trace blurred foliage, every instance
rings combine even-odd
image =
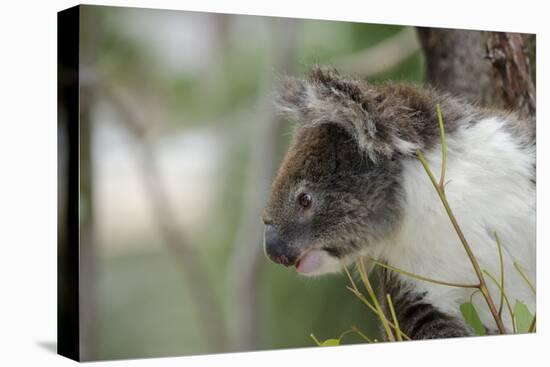
[[[189,299],[190,295],[177,265],[167,253],[129,253],[128,255],[102,259],[100,271],[100,290],[101,298],[99,320],[98,357],[102,359],[120,359],[154,357],[212,352],[202,343],[202,335]]]
[[[265,347],[280,348],[305,347],[314,345],[309,335],[313,333],[321,339],[331,338],[355,325],[361,330],[368,332],[371,337],[376,338],[380,335],[375,319],[371,312],[346,289],[347,279],[344,275],[335,275],[325,276],[321,279],[315,279],[300,277],[294,272],[273,264],[268,264],[266,283],[270,286],[263,289],[264,295],[261,299],[265,301],[264,307],[267,311],[264,328],[270,331],[270,335],[266,336],[268,343]],[[349,335],[346,339],[345,344],[365,342],[356,335]]]
[[[375,76],[369,79],[373,82],[377,83],[386,81],[391,80],[406,80],[413,83],[420,83],[424,80],[423,56],[419,50],[414,55],[408,58],[396,67],[388,71]]]
[[[305,46],[300,48],[298,58],[302,67],[302,71],[307,71],[312,63],[324,64],[329,63],[336,57],[360,51],[373,46],[378,43],[402,30],[403,26],[384,25],[331,21],[323,21],[309,20],[304,22],[302,44]]]
[[[102,77],[133,92],[136,100],[152,98],[169,114],[173,126],[163,126],[164,132],[169,133],[196,125],[211,126],[229,136],[227,131],[255,121],[239,121],[242,111],[253,110],[261,90],[268,40],[230,39],[219,59],[205,60],[213,69],[206,74],[182,70],[169,73],[149,41],[133,35],[125,29],[128,14],[126,8],[88,7],[89,11],[98,11],[100,21],[93,30],[97,34],[98,66]],[[100,307],[98,358],[130,358],[217,352],[203,342],[201,331],[196,323],[186,286],[191,279],[183,279],[177,263],[166,252],[135,252],[114,256],[103,252],[100,262],[99,277]],[[313,333],[323,340],[355,325],[373,338],[379,335],[374,318],[346,288],[345,276],[327,276],[320,279],[304,279],[290,270],[273,264],[266,259],[262,280],[262,338],[259,343],[262,349],[314,346],[309,334]],[[217,213],[212,215],[212,220],[197,231],[192,243],[198,243],[224,305],[229,297],[226,278],[228,263],[236,233],[243,200],[248,146],[244,139],[228,146],[219,179],[224,184],[217,196]],[[314,63],[329,64],[337,57],[366,49],[399,32],[402,26],[304,20],[301,26],[293,68],[298,74],[303,73]],[[394,79],[418,82],[423,79],[422,58],[419,52],[393,69],[371,78],[374,83]],[[290,137],[289,128],[282,133],[280,152],[284,153]],[[258,24],[250,23],[242,34],[255,35]],[[345,343],[362,342],[358,336],[348,335]]]

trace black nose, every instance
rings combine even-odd
[[[264,244],[266,253],[271,260],[277,263],[287,266],[291,266],[295,263],[297,255],[295,253],[281,238],[276,228],[272,225],[265,225],[265,240]]]

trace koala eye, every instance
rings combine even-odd
[[[312,200],[312,196],[308,193],[301,193],[298,197],[298,203],[301,207],[305,209],[311,206]]]

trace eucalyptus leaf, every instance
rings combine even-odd
[[[468,325],[472,327],[476,335],[485,335],[485,329],[474,306],[471,302],[466,302],[468,303],[464,303],[460,306],[460,310],[464,318]]]
[[[321,346],[336,346],[340,345],[340,341],[337,339],[328,339],[326,340],[319,345]]]
[[[516,328],[518,333],[525,333],[529,332],[529,329],[533,320],[533,316],[530,312],[527,307],[522,301],[516,300],[514,308],[514,315],[516,322]]]
[[[313,333],[311,333],[310,336],[318,346],[323,346],[321,347],[330,346],[336,346],[340,345],[340,339],[332,339],[334,338],[328,339],[322,342],[317,339]]]

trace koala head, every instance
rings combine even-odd
[[[278,99],[279,109],[298,124],[292,142],[274,181],[271,194],[264,212],[265,236],[264,248],[268,257],[275,262],[287,266],[295,266],[298,272],[305,275],[314,275],[341,270],[342,266],[354,260],[374,244],[392,233],[399,224],[402,203],[401,170],[401,158],[413,154],[415,148],[422,145],[422,141],[414,136],[415,131],[397,131],[397,125],[385,122],[396,118],[395,114],[379,108],[388,97],[361,81],[346,79],[334,71],[316,68],[306,80],[286,79]]]

